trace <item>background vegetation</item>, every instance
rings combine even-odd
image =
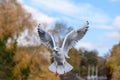
[[[110,51],[110,52],[103,57],[99,57],[98,54],[99,53],[95,50],[91,51],[84,50],[86,49],[81,49],[77,50],[73,48],[69,51],[69,54],[71,58],[67,60],[70,64],[74,66],[74,68],[71,72],[66,74],[66,76],[58,76],[56,77],[54,73],[50,72],[48,69],[48,67],[51,63],[52,62],[51,55],[52,54],[50,50],[43,45],[31,46],[19,46],[17,41],[23,31],[27,29],[29,32],[30,33],[34,30],[36,22],[37,21],[33,20],[30,13],[26,12],[24,8],[15,0],[1,0],[0,5],[0,80],[61,80],[71,80],[69,79],[75,80],[79,80],[79,78],[77,78],[76,74],[83,77],[89,75],[87,74],[91,73],[94,75],[96,74],[95,71],[96,66],[98,69],[98,74],[99,76],[106,75],[108,79],[109,80],[120,80],[120,50],[120,43],[116,44]],[[65,23],[57,22],[56,22],[52,29],[49,30],[54,36],[56,40],[57,41],[56,43],[58,44],[61,46],[62,41],[65,34],[72,30],[72,28],[67,26]],[[61,43],[57,43],[58,42],[60,42]],[[61,33],[62,31],[62,35]]]

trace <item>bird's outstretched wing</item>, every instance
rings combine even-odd
[[[51,49],[53,49],[55,47],[55,43],[53,38],[51,34],[50,36],[50,33],[47,32],[40,28],[40,25],[38,25],[38,32],[40,39],[43,44]]]
[[[88,20],[85,25],[84,25],[78,29],[77,30],[73,30],[66,35],[63,42],[62,47],[63,52],[66,58],[69,58],[68,53],[68,52],[70,48],[71,50],[72,46],[73,48],[76,43],[77,42],[81,39],[82,39],[85,34],[87,31],[89,26],[87,25],[89,25]]]

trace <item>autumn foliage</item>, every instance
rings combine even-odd
[[[51,59],[50,55],[51,55],[50,51],[44,46],[38,46],[34,47],[20,47],[18,48],[16,53],[14,57],[15,62],[16,64],[13,70],[14,76],[14,80],[19,80],[17,79],[24,80],[22,79],[27,80],[59,80],[59,77],[56,77],[54,73],[50,72],[48,69],[48,67],[51,63]]]
[[[112,48],[111,53],[111,55],[108,59],[107,64],[106,62],[107,67],[111,68],[110,69],[110,73],[112,76],[112,80],[119,80],[120,78],[120,59],[119,61],[120,57],[120,43],[116,45]]]
[[[60,80],[60,76],[58,76],[56,77],[55,73],[53,73],[48,70],[48,66],[52,63],[51,55],[52,53],[50,49],[42,45],[26,46],[18,46],[18,38],[20,37],[24,30],[29,30],[33,31],[35,27],[36,22],[37,21],[33,20],[32,15],[25,10],[21,4],[16,1],[18,0],[0,0],[0,80]],[[98,71],[99,75],[109,75],[110,79],[107,80],[120,80],[120,43],[116,45],[115,45],[110,52],[110,56],[107,58],[106,59],[98,56],[96,51],[88,51],[83,49],[77,50],[74,48],[70,49],[69,53],[70,59],[67,59],[68,62],[74,67],[72,71],[69,73],[68,73],[66,77],[62,76],[61,79],[64,80],[78,80],[78,77],[77,79],[76,74],[80,74],[82,76],[87,76],[88,68],[88,66],[98,66]],[[73,29],[65,24],[63,24],[59,22],[56,22],[53,28],[54,29],[49,30],[53,35],[55,38],[56,43],[60,45],[61,47],[64,38],[67,33]],[[45,24],[46,26],[47,28],[47,24]],[[31,34],[31,32],[28,33]]]
[[[57,77],[52,73],[47,68],[50,63],[50,52],[46,48],[42,46],[32,47],[21,47],[17,45],[17,39],[22,35],[20,35],[25,29],[32,30],[34,30],[33,29],[35,25],[35,20],[33,20],[30,13],[26,12],[26,10],[21,6],[23,5],[19,4],[16,0],[1,0],[0,3],[0,80],[57,80],[60,78],[58,77]]]
[[[15,0],[2,0],[0,4],[0,39],[1,39],[5,36],[9,35],[11,36],[16,35],[18,36],[20,32],[24,30],[26,27],[30,29],[32,28],[35,22],[31,17],[31,14],[25,11],[25,9]]]

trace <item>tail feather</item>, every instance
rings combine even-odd
[[[73,67],[68,63],[66,61],[64,65],[56,65],[55,62],[51,64],[48,68],[49,70],[55,73],[57,72],[59,74],[63,74],[68,72],[72,70]]]

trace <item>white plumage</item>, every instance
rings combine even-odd
[[[71,49],[76,43],[77,42],[81,39],[82,39],[86,32],[87,32],[88,28],[88,24],[89,24],[87,20],[86,24],[85,24],[81,27],[76,30],[73,30],[66,35],[63,42],[62,47],[60,48],[55,45],[55,42],[51,34],[42,29],[38,26],[38,32],[40,39],[42,43],[50,48],[53,52],[53,54],[54,62],[48,67],[50,71],[54,72],[58,74],[63,74],[68,72],[72,70],[73,67],[66,61],[66,58],[69,58],[68,53],[69,49]]]

